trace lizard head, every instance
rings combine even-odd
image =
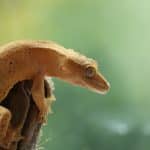
[[[109,90],[110,86],[106,79],[104,77],[100,72],[98,69],[98,65],[97,64],[93,59],[87,58],[87,57],[73,51],[71,51],[71,52],[66,60],[64,65],[63,65],[61,69],[62,71],[62,76],[61,78],[66,81],[72,83],[72,84],[81,86],[98,93],[104,94]]]

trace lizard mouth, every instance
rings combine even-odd
[[[93,83],[96,85],[93,87],[89,87],[90,89],[91,90],[97,93],[104,94],[106,94],[109,90],[110,86],[109,82],[107,82],[104,84],[99,82],[99,84],[97,81],[93,81]]]
[[[110,87],[110,85],[108,81],[100,74],[97,74],[94,78],[88,79],[87,79],[84,81],[86,85],[87,88],[97,93],[104,94],[105,94],[109,91]]]

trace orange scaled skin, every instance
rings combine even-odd
[[[93,60],[86,57],[71,50],[65,48],[53,42],[47,41],[16,41],[7,44],[1,47],[0,48],[0,102],[5,98],[10,90],[17,82],[25,80],[33,80],[33,84],[31,90],[33,98],[40,112],[40,121],[43,121],[44,117],[48,112],[48,108],[46,100],[44,100],[44,77],[47,76],[59,78],[75,85],[81,86],[97,92],[103,93],[107,92],[109,88],[109,84],[103,76],[97,71],[94,77],[90,79],[85,78],[84,73],[86,65],[90,65],[95,66],[96,70],[96,64]]]

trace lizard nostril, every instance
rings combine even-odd
[[[110,83],[108,82],[106,82],[106,87],[109,88],[110,88]]]
[[[106,81],[102,82],[104,83],[100,83],[101,88],[105,91],[109,91],[110,87],[110,83]]]

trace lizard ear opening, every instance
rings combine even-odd
[[[66,72],[67,70],[66,66],[62,65],[61,64],[60,69],[62,72]]]
[[[67,67],[67,62],[68,62],[67,58],[62,58],[60,61],[60,69],[62,72],[66,72],[68,70]]]

